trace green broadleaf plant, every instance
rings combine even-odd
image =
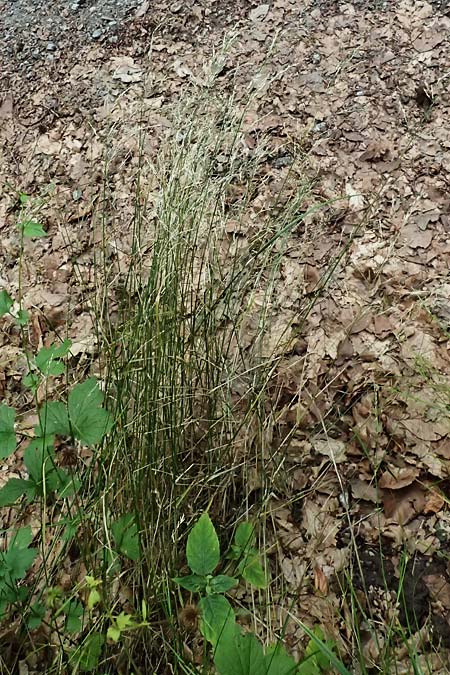
[[[69,395],[67,405],[57,401],[44,404],[39,412],[40,423],[35,430],[35,437],[24,450],[24,463],[29,475],[28,479],[10,479],[0,491],[0,507],[14,504],[22,495],[30,502],[37,497],[55,493],[61,497],[67,497],[79,488],[79,482],[57,466],[54,448],[54,434],[73,437],[88,445],[93,445],[101,441],[104,435],[110,430],[112,423],[111,415],[101,406],[104,397],[95,379],[91,378],[85,382],[74,387]],[[6,457],[14,451],[16,444],[14,429],[14,410],[5,406],[0,406],[0,458]],[[64,343],[58,348],[40,355],[38,362],[39,367],[50,374],[52,370],[57,370],[57,360],[69,350],[69,343]],[[128,558],[136,554],[132,544],[132,533],[128,532],[124,546],[128,547]]]
[[[31,527],[27,526],[18,530],[14,535],[6,551],[0,551],[0,619],[2,618],[8,605],[23,601],[27,598],[28,592],[26,588],[18,584],[25,576],[35,559],[38,551],[34,548],[29,548],[33,538]]]
[[[328,670],[329,666],[339,662],[332,652],[334,644],[330,641],[323,643],[323,633],[318,629],[311,634],[304,661],[299,664],[287,653],[283,645],[279,642],[265,649],[252,633],[243,633],[236,621],[234,610],[224,594],[237,585],[238,581],[235,577],[225,574],[213,575],[220,562],[220,548],[217,534],[208,514],[204,513],[194,526],[187,539],[186,555],[191,574],[173,579],[177,584],[188,591],[199,594],[200,629],[204,639],[212,645],[214,664],[219,675],[301,675],[319,675]],[[267,583],[259,551],[255,546],[256,538],[254,524],[245,521],[237,528],[233,542],[226,556],[228,560],[235,561],[237,573],[250,583],[259,588],[265,587]]]
[[[32,220],[26,220],[18,223],[19,230],[23,233],[23,236],[29,238],[39,238],[48,236],[46,231],[43,228],[41,224],[36,221]]]

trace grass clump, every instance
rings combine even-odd
[[[133,511],[140,535],[142,555],[132,570],[124,571],[123,583],[131,588],[133,597],[149,607],[151,624],[138,643],[129,645],[130,659],[149,663],[158,672],[169,662],[176,663],[183,650],[175,620],[182,608],[172,582],[184,561],[182,543],[191,525],[206,508],[221,533],[255,515],[260,526],[264,524],[264,501],[270,490],[270,459],[264,438],[270,433],[266,389],[277,355],[267,352],[264,341],[271,314],[277,311],[274,283],[284,242],[299,222],[303,190],[296,190],[287,202],[257,210],[251,206],[263,156],[245,157],[240,115],[230,101],[213,100],[210,91],[184,107],[175,119],[176,132],[167,139],[155,165],[143,159],[140,170],[157,185],[151,196],[138,192],[133,236],[134,248],[118,308],[119,321],[103,325],[109,395],[114,402],[115,426],[102,452],[103,501],[108,519]],[[263,489],[257,503],[250,503],[246,485],[250,471],[259,473]],[[291,338],[288,327],[283,341]],[[242,227],[245,237],[234,232]]]

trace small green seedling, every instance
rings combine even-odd
[[[333,653],[334,643],[330,641],[324,642],[321,630],[318,626],[313,633],[304,627],[310,638],[304,660],[299,664],[286,652],[284,646],[279,642],[265,649],[254,634],[243,631],[237,623],[233,608],[224,594],[238,584],[238,578],[225,574],[213,575],[220,562],[220,548],[217,534],[208,514],[204,513],[199,519],[188,536],[186,551],[187,561],[192,574],[173,579],[177,584],[188,591],[199,594],[200,630],[206,640],[212,645],[214,665],[219,675],[320,675],[329,670],[331,664],[341,666],[343,675],[349,675]],[[226,558],[236,564],[236,574],[257,588],[264,588],[267,584],[267,578],[262,565],[260,553],[255,546],[256,537],[253,523],[243,522],[237,529]]]
[[[187,590],[201,595],[199,606],[201,614],[201,630],[206,640],[215,645],[228,622],[233,623],[236,621],[230,602],[222,595],[238,584],[238,580],[232,576],[220,574],[214,577],[213,573],[220,561],[220,548],[217,534],[208,514],[204,512],[188,536],[186,551],[187,561],[192,574],[174,579],[176,583]]]
[[[234,611],[229,600],[223,595],[238,584],[238,578],[225,574],[213,575],[220,562],[220,548],[217,534],[208,514],[204,513],[199,519],[188,537],[186,549],[187,561],[192,574],[173,579],[178,585],[201,596],[198,605],[200,612],[200,629],[204,637],[214,648],[214,663],[220,675],[287,675],[294,672],[296,665],[294,660],[288,656],[281,645],[276,645],[264,654],[262,646],[254,635],[250,634],[243,635],[237,623]],[[236,573],[254,585],[261,588],[267,585],[267,579],[262,566],[260,554],[254,546],[255,539],[254,526],[250,523],[242,523],[237,530],[227,558],[236,562]]]

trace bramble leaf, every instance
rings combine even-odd
[[[70,662],[71,666],[75,666],[82,672],[91,672],[95,670],[98,664],[105,640],[105,636],[97,631],[89,635],[79,647],[72,652]]]
[[[83,606],[80,602],[75,599],[71,599],[66,606],[64,611],[66,615],[66,621],[65,628],[68,633],[75,633],[81,631],[82,627],[81,617],[83,616],[84,610]]]
[[[46,612],[46,608],[41,602],[36,602],[30,606],[30,613],[27,621],[27,625],[30,630],[34,630],[40,626],[45,616]]]
[[[101,407],[104,397],[95,378],[91,378],[80,384],[75,386],[69,394],[68,403],[68,410],[70,422],[73,430],[74,436],[87,445],[93,445],[100,442],[105,434],[109,432],[112,426],[112,419],[108,411]]]
[[[7,571],[7,575],[12,582],[20,580],[25,576],[29,568],[32,564],[38,552],[36,548],[27,548],[31,541],[32,535],[30,526],[20,529],[12,540],[9,547],[6,552],[0,554],[0,565]]]
[[[25,496],[30,503],[34,499],[36,490],[34,481],[22,479],[12,478],[0,489],[0,507],[9,506],[13,505],[21,496]]]
[[[64,403],[58,401],[50,402],[43,405],[39,413],[40,423],[38,434],[56,434],[64,436],[73,436],[86,445],[93,445],[101,441],[103,437],[112,428],[112,419],[108,411],[101,407],[104,396],[100,390],[96,378],[90,378],[86,382],[76,385],[69,394],[67,407]]]
[[[65,404],[59,401],[51,401],[43,405],[39,413],[39,418],[40,424],[37,433],[42,436],[44,435],[55,434],[62,436],[71,436],[72,434],[68,416],[67,408]]]
[[[57,376],[63,373],[65,366],[60,360],[69,353],[72,344],[70,340],[66,339],[60,344],[54,344],[47,348],[41,348],[34,359],[34,363],[43,375],[52,375]]]

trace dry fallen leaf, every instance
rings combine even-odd
[[[363,195],[359,193],[355,190],[350,182],[347,182],[345,186],[345,191],[349,199],[349,206],[351,210],[357,211],[362,209],[364,205],[364,199]]]
[[[423,488],[417,484],[413,484],[409,486],[398,490],[383,490],[383,503],[385,516],[389,522],[401,525],[405,525],[411,521],[416,515],[422,513],[425,503],[425,494]]]
[[[379,488],[397,490],[404,488],[412,484],[419,475],[421,470],[406,467],[402,468],[392,466],[382,474],[378,483]]]
[[[138,82],[142,80],[143,72],[141,67],[135,63],[133,58],[129,56],[121,56],[117,57],[113,57],[111,61],[113,68],[113,74],[112,76],[114,80],[119,80],[125,84]]]
[[[320,593],[325,596],[328,592],[328,580],[321,567],[317,565],[314,570],[314,588]]]
[[[255,8],[250,11],[249,16],[250,20],[255,22],[264,20],[269,12],[270,6],[269,4],[261,4]]]
[[[135,11],[135,18],[142,18],[147,12],[150,6],[150,0],[144,0]]]

